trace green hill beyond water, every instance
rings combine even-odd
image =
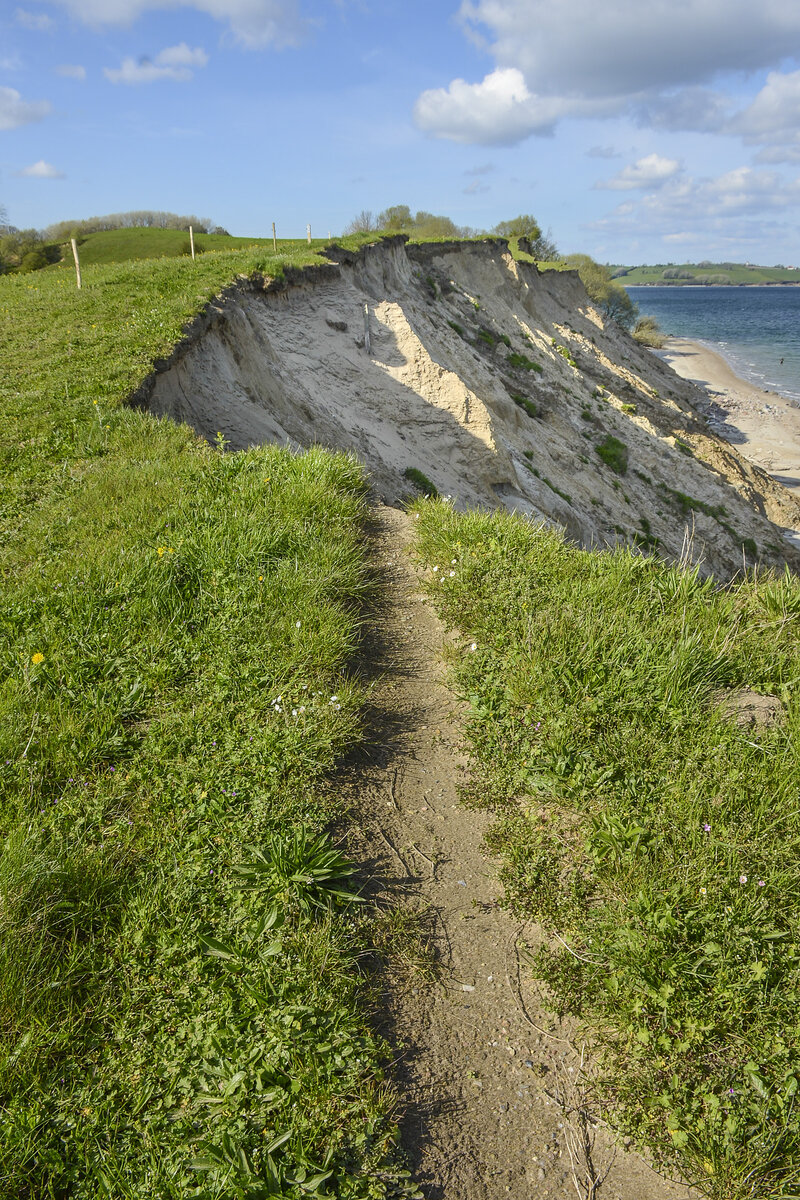
[[[748,264],[703,262],[699,264],[664,264],[612,267],[614,277],[627,286],[686,286],[741,285],[800,284],[800,267],[784,266],[767,267]]]

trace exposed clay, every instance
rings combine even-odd
[[[493,860],[482,844],[489,817],[460,805],[456,789],[466,767],[461,745],[458,705],[444,684],[439,656],[446,634],[423,594],[409,560],[410,518],[394,508],[376,510],[374,542],[384,596],[367,634],[376,674],[373,695],[373,736],[354,781],[364,822],[357,851],[377,864],[373,885],[389,899],[428,914],[439,967],[435,983],[413,977],[397,980],[387,995],[387,1033],[397,1048],[399,1080],[405,1104],[401,1135],[417,1182],[427,1200],[519,1200],[527,1196],[619,1200],[690,1200],[691,1189],[658,1177],[640,1156],[617,1144],[590,1097],[591,1049],[576,1042],[576,1029],[549,1014],[524,959],[526,946],[535,948],[544,935],[534,923],[522,925],[503,909]]]

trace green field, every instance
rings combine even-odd
[[[682,286],[704,284],[756,285],[775,284],[800,284],[800,268],[768,267],[740,264],[724,263],[716,264],[706,263],[702,264],[677,264],[627,267],[615,266],[611,268],[619,282],[627,286],[657,285],[662,286]],[[676,277],[669,272],[679,272],[682,277]]]
[[[467,732],[475,770],[464,799],[495,814],[488,845],[499,855],[509,903],[518,913],[542,921],[551,938],[533,963],[559,1010],[574,1012],[600,1034],[604,1070],[593,1086],[593,1101],[665,1167],[676,1168],[715,1200],[797,1196],[800,1188],[799,1056],[800,1052],[800,704],[800,586],[796,578],[750,577],[724,590],[692,573],[625,550],[587,553],[564,543],[556,534],[505,514],[458,515],[443,501],[418,504],[419,553],[427,568],[458,560],[454,576],[431,572],[430,592],[447,624],[460,632],[450,656],[452,684],[469,706]],[[741,690],[774,697],[781,719],[759,727],[737,724],[735,697]]]
[[[79,255],[82,266],[190,255],[190,241],[188,231],[155,228],[134,227],[104,231],[85,235],[79,241]],[[263,248],[271,252],[273,247],[272,238],[251,238],[214,234],[195,233],[195,247],[197,255],[211,251],[227,251]],[[284,253],[309,248],[305,239],[278,239],[278,251]],[[61,268],[74,269],[71,249],[68,242],[62,251]],[[327,239],[312,239],[311,250],[317,250],[327,243]]]
[[[197,440],[189,430],[125,408],[123,400],[178,337],[184,322],[233,277],[315,260],[305,246],[289,256],[230,253],[85,268],[82,292],[58,269],[0,279],[4,352],[0,522],[3,592],[0,622],[0,898],[0,1195],[11,1197],[380,1197],[412,1194],[395,1152],[392,1094],[383,1079],[383,1049],[370,1026],[377,915],[349,899],[352,871],[330,826],[345,815],[327,780],[334,763],[359,740],[361,693],[348,674],[368,585],[363,535],[365,478],[353,459],[317,451],[298,456],[270,447],[230,456]]]

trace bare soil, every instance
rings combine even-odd
[[[490,817],[459,804],[458,786],[467,768],[457,702],[444,684],[441,654],[446,634],[422,591],[408,552],[412,522],[405,512],[382,506],[375,510],[373,537],[383,597],[367,631],[366,646],[374,673],[371,741],[355,771],[363,823],[358,850],[376,864],[372,887],[380,899],[424,913],[437,963],[434,981],[414,972],[394,974],[387,989],[384,1029],[397,1052],[395,1074],[405,1101],[400,1130],[416,1182],[427,1200],[495,1200],[502,1197],[604,1198],[611,1200],[688,1200],[695,1195],[688,1187],[659,1177],[639,1155],[619,1146],[591,1102],[590,1050],[576,1041],[577,1029],[546,1011],[539,988],[525,962],[525,948],[540,945],[545,933],[533,923],[523,924],[502,907],[502,892],[484,837]]]

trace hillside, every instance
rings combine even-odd
[[[752,286],[800,284],[800,267],[769,267],[750,264],[704,262],[699,264],[662,264],[646,266],[612,266],[614,277],[627,286],[691,286],[748,285]]]
[[[376,491],[392,503],[410,493],[408,472],[417,472],[458,506],[501,507],[554,523],[582,546],[630,543],[678,559],[683,553],[723,577],[740,571],[744,562],[778,565],[795,554],[782,538],[781,529],[800,525],[799,503],[706,427],[703,395],[593,308],[575,272],[545,272],[512,258],[503,240],[409,245],[401,236],[354,252],[330,249],[331,264],[313,267],[277,282],[241,280],[205,311],[135,395],[133,403],[186,422],[212,441],[220,433],[234,449],[270,440],[298,447],[319,444],[352,450],[368,465]]]

